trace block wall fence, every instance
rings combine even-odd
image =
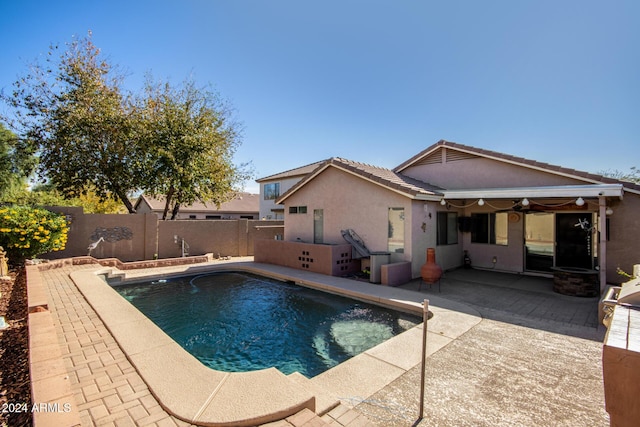
[[[282,237],[284,230],[284,221],[244,220],[184,220],[164,221],[159,219],[156,214],[84,214],[82,207],[46,207],[46,209],[65,215],[71,225],[65,250],[41,255],[47,259],[57,259],[89,255],[88,246],[101,238],[105,239],[90,253],[94,258],[117,258],[124,262],[181,257],[182,253],[182,241],[186,243],[185,247],[191,256],[211,253],[215,256],[254,256],[254,241],[261,239],[275,240]]]

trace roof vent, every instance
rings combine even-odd
[[[446,162],[451,162],[470,159],[476,158],[479,156],[472,154],[468,153],[450,149],[446,151]]]

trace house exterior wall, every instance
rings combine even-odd
[[[484,243],[471,243],[471,233],[467,232],[459,233],[462,237],[462,248],[468,251],[473,266],[476,267],[501,271],[520,273],[524,271],[524,224],[525,222],[524,213],[516,213],[518,220],[509,220],[507,234],[508,238],[507,245],[492,244]],[[475,206],[463,211],[462,215],[469,216],[474,213],[486,213],[495,212],[493,208]],[[493,261],[494,256],[497,261],[494,265]]]
[[[139,203],[136,209],[136,214],[142,214],[153,213],[153,211],[151,207],[143,200],[141,203]]]
[[[613,214],[608,216],[609,226],[609,238],[607,242],[607,278],[609,283],[623,283],[629,279],[617,273],[618,268],[631,275],[634,265],[639,263],[640,257],[640,195],[628,192],[625,192],[623,200],[610,201],[608,205],[612,208]]]
[[[454,161],[412,166],[402,171],[402,174],[449,190],[475,188],[502,188],[584,184],[584,182],[574,179],[486,158],[477,157]]]
[[[282,214],[274,212],[274,210],[283,210],[285,206],[276,204],[274,199],[265,200],[265,194],[264,187],[266,184],[279,183],[280,187],[279,195],[282,195],[302,179],[304,175],[260,182],[260,198],[259,217],[260,219],[275,220],[283,220]]]
[[[462,242],[461,233],[458,232],[458,243],[449,245],[437,245],[437,213],[443,209],[439,203],[419,201],[413,201],[413,210],[411,230],[412,248],[412,278],[420,277],[420,271],[421,267],[426,261],[426,252],[428,248],[436,248],[436,261],[444,270],[448,270],[456,268],[462,265]],[[457,211],[454,209],[447,212]]]
[[[519,206],[520,212],[512,209],[517,200],[505,199],[486,200],[486,206],[480,206],[476,203],[466,208],[456,208],[455,205],[468,205],[476,200],[452,200],[449,207],[436,202],[419,201],[367,180],[367,174],[356,175],[334,166],[329,166],[284,200],[286,224],[284,237],[286,241],[314,243],[314,210],[322,208],[324,233],[322,242],[326,244],[343,244],[343,240],[340,230],[354,229],[371,251],[389,251],[389,208],[404,208],[404,250],[392,253],[390,262],[409,261],[412,266],[412,277],[420,277],[420,268],[425,262],[427,248],[436,247],[436,261],[446,270],[463,266],[463,251],[468,251],[474,267],[517,273],[536,270],[547,271],[548,265],[531,262],[527,271],[525,261],[525,225],[533,223],[534,216],[524,212],[538,210],[554,214],[553,229],[545,239],[549,248],[558,248],[554,224],[562,224],[562,230],[572,229],[572,225],[562,221],[557,215],[561,213],[586,213],[594,217],[604,212],[596,196],[584,197],[586,203],[583,207],[576,206],[571,198],[554,197],[547,200],[533,200],[530,207]],[[579,175],[572,177],[572,171],[545,164],[519,165],[509,163],[508,159],[496,160],[444,148],[420,164],[401,170],[402,174],[446,189],[523,188],[592,184],[597,175],[582,179]],[[625,190],[624,201],[609,197],[605,204],[615,212],[607,218],[609,233],[604,258],[597,233],[593,231],[594,266],[606,261],[606,278],[608,283],[621,283],[624,279],[616,270],[630,271],[640,255],[640,195]],[[507,244],[471,243],[471,232],[457,230],[457,243],[439,245],[437,241],[438,227],[438,212],[457,212],[458,217],[469,217],[475,213],[505,212],[511,214],[507,224],[508,236]],[[556,262],[566,263],[572,260],[571,255],[556,249]],[[290,213],[289,208],[306,207],[306,213]],[[535,261],[535,250],[528,259]],[[454,154],[448,157],[447,150]]]
[[[410,199],[400,194],[384,189],[377,185],[333,167],[329,167],[299,190],[286,199],[285,220],[286,225],[284,239],[288,241],[300,241],[312,243],[314,239],[314,209],[322,209],[324,218],[323,226],[324,230],[323,243],[330,244],[341,244],[345,242],[340,230],[352,229],[360,236],[370,251],[388,251],[389,211],[391,207],[404,208],[405,217],[404,226],[405,245],[404,253],[392,253],[390,262],[412,261],[412,217],[414,210]],[[289,214],[289,207],[307,206],[307,214]]]
[[[447,161],[446,148],[442,148],[439,162],[413,166],[403,170],[402,174],[448,189],[506,188],[569,185],[583,185],[587,183],[582,180],[482,157],[465,158]],[[620,283],[626,279],[617,273],[618,268],[629,272],[640,257],[640,215],[640,195],[626,191],[623,200],[608,199],[607,205],[615,211],[609,218],[609,236],[606,246],[606,274],[608,283]],[[509,223],[508,234],[509,238],[507,246],[471,243],[471,233],[460,233],[459,245],[436,246],[436,257],[444,269],[462,265],[461,255],[463,250],[468,250],[474,267],[489,268],[504,271],[520,273],[525,271],[524,234],[525,215],[519,212],[519,221]],[[480,207],[476,205],[458,213],[467,217],[474,213],[496,211],[488,206]],[[598,215],[597,200],[592,200],[588,212]],[[422,251],[419,240],[414,238],[415,250]],[[491,260],[497,258],[495,265]],[[434,210],[441,210],[437,205]],[[557,200],[548,202],[554,204]]]

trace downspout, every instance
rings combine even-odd
[[[606,200],[605,196],[599,196],[599,217],[598,221],[599,231],[599,272],[600,294],[602,295],[603,291],[606,287],[607,281],[607,265],[606,261],[607,245],[606,209]]]

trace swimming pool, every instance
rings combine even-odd
[[[229,372],[243,372],[275,367],[286,375],[297,371],[308,377],[312,377],[420,323],[420,318],[363,302],[244,272],[216,272],[198,275],[115,286],[116,290],[184,348],[206,365],[217,370]]]

